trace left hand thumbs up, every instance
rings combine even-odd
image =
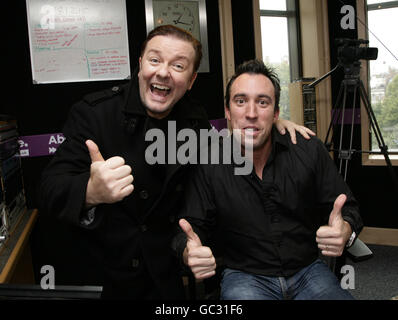
[[[317,231],[316,236],[316,240],[318,244],[318,248],[322,250],[322,254],[326,256],[332,256],[336,257],[342,254],[346,243],[352,233],[351,226],[343,219],[342,214],[342,208],[344,205],[347,198],[343,193],[336,198],[333,209],[329,217],[328,225],[320,227]]]
[[[329,217],[329,220],[328,225],[331,227],[339,227],[344,221],[342,217],[342,213],[341,210],[347,198],[344,194],[340,194],[335,200],[333,209]]]

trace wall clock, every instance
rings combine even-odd
[[[147,34],[156,26],[170,24],[179,27],[188,31],[202,43],[202,47],[203,55],[201,64],[199,68],[198,72],[209,72],[208,44],[207,33],[207,21],[205,0],[145,0]]]

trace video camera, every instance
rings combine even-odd
[[[372,47],[360,47],[361,44],[368,44],[369,42],[368,40],[358,39],[354,39],[340,38],[335,41],[338,48],[337,53],[338,59],[342,62],[346,64],[348,63],[352,63],[359,60],[376,60],[378,56],[378,48]]]

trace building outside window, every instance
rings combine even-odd
[[[289,96],[288,87],[289,83],[300,78],[302,74],[301,69],[301,53],[299,37],[299,28],[297,10],[297,1],[293,0],[259,0],[261,29],[262,54],[264,63],[269,66],[273,67],[280,79],[281,83],[280,112],[280,116],[285,119],[290,119]]]
[[[371,105],[378,123],[380,127],[384,141],[390,151],[394,152],[398,151],[398,43],[396,34],[398,29],[398,1],[367,0],[367,20],[369,47],[378,47],[378,59],[369,61],[369,84]],[[371,150],[375,151],[379,149],[378,143],[371,132]],[[398,159],[397,155],[390,155],[391,158]],[[373,158],[379,158],[383,156],[378,155]]]

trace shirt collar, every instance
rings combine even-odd
[[[277,151],[279,151],[279,147],[281,147],[283,149],[287,149],[289,145],[289,143],[290,135],[288,134],[283,135],[279,133],[274,124],[271,131],[272,143],[272,152]]]
[[[289,145],[290,136],[289,134],[281,135],[274,125],[271,130],[271,138],[272,148],[269,159],[267,160],[267,164],[268,163],[272,162],[275,157],[276,154],[284,150],[287,150]],[[234,158],[232,158],[232,165],[234,168],[239,167],[242,165],[237,165]],[[252,174],[255,174],[255,170],[253,166]]]

